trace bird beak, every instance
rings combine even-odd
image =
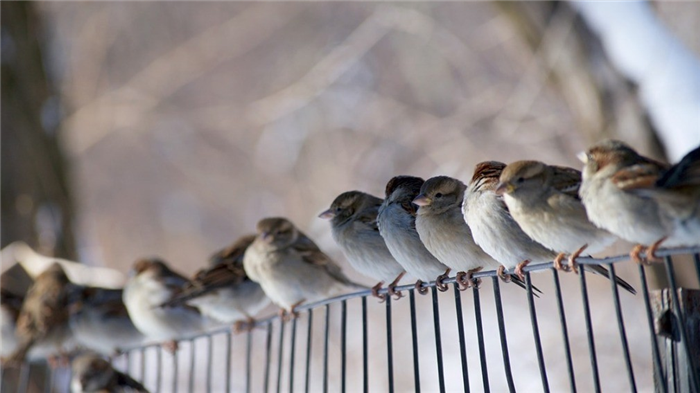
[[[422,194],[420,194],[411,202],[418,206],[426,206],[431,204],[432,200],[428,197]]]
[[[583,151],[581,152],[580,152],[576,155],[577,157],[583,164],[587,164],[588,160],[588,155],[586,154],[587,153]]]
[[[502,195],[505,193],[509,193],[513,191],[514,187],[509,183],[500,182],[497,186],[494,192],[498,195]]]
[[[331,219],[335,217],[335,214],[333,210],[331,209],[329,209],[319,214],[318,217],[324,219]]]
[[[268,238],[272,235],[268,232],[262,232],[261,234],[261,238],[264,240],[268,240]]]

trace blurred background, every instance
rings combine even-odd
[[[631,3],[632,11],[613,10],[608,19],[583,4],[544,2],[506,3],[230,3],[2,2],[2,247],[21,239],[41,253],[127,272],[134,259],[158,255],[188,276],[204,265],[208,255],[254,229],[255,222],[266,216],[285,215],[306,232],[358,282],[374,283],[352,272],[332,240],[327,222],[316,218],[340,192],[355,189],[381,196],[387,180],[400,173],[420,176],[449,175],[468,181],[477,162],[533,159],[581,168],[575,154],[598,140],[611,137],[624,140],[644,154],[673,162],[700,142],[700,122],[668,125],[699,107],[674,103],[675,116],[668,116],[645,81],[676,60],[698,66],[700,6],[692,2]],[[637,372],[643,390],[651,390],[651,361],[646,330],[640,297],[622,295],[629,320]],[[670,56],[657,56],[642,76],[619,61],[625,56],[607,24],[611,20],[625,28],[649,29],[651,36],[626,41],[630,50],[672,48]],[[626,378],[618,367],[601,367],[608,388],[626,388]],[[579,324],[571,334],[583,365],[586,361],[585,332]],[[590,281],[591,297],[604,296],[610,308],[608,282],[601,279]],[[618,273],[640,288],[632,266],[620,266]],[[608,325],[613,311],[603,308],[595,316],[597,325]],[[682,78],[680,84],[697,95],[700,82]],[[567,386],[564,372],[552,378],[553,388]],[[526,391],[539,386],[533,369],[533,381],[518,380]],[[619,244],[606,254],[628,253],[630,244]],[[698,287],[689,274],[681,276],[682,286]],[[611,336],[610,352],[617,351],[619,337]],[[578,289],[575,277],[566,277],[574,294]],[[675,100],[685,99],[684,89],[676,89]],[[530,364],[515,362],[514,369],[525,370]],[[664,277],[657,275],[655,285],[664,287]],[[551,291],[550,280],[540,283],[535,284]],[[558,335],[550,340],[554,348],[561,342]]]

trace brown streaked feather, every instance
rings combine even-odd
[[[552,171],[551,180],[551,186],[560,192],[580,200],[578,192],[581,184],[582,178],[581,172],[573,168],[560,166],[550,166]]]
[[[688,186],[696,186],[700,185],[700,146],[684,156],[678,163],[668,168],[656,182],[655,186],[662,188],[676,188]]]
[[[493,179],[498,180],[503,170],[506,166],[506,164],[496,161],[486,161],[477,164],[475,168],[471,183],[473,183],[481,179]]]
[[[210,263],[212,264],[223,263],[231,261],[237,261],[242,263],[243,257],[247,248],[255,240],[256,234],[250,234],[241,237],[229,246],[217,252],[210,257]]]
[[[329,256],[322,252],[314,242],[303,233],[299,232],[299,239],[292,247],[302,258],[307,263],[321,267],[330,275],[338,281],[345,284],[353,284],[342,272],[341,269]]]
[[[651,188],[655,184],[664,168],[656,164],[648,163],[642,163],[628,167],[627,167],[616,172],[611,179],[613,183],[619,188],[626,191],[630,190]]]

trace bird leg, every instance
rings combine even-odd
[[[293,304],[284,318],[284,322],[288,322],[294,319],[298,318],[299,314],[296,310],[297,307],[306,301],[306,299],[303,299]]]
[[[508,283],[511,281],[510,275],[505,272],[505,266],[501,265],[497,270],[497,274],[498,276],[503,282]]]
[[[422,286],[424,282],[421,280],[417,280],[415,284],[415,288],[418,293],[422,295],[426,295],[428,292],[428,288]]]
[[[232,328],[235,334],[238,334],[250,331],[252,331],[255,326],[256,320],[248,315],[246,318],[247,319],[235,321]]]
[[[568,272],[569,271],[568,267],[562,266],[562,262],[565,257],[565,253],[559,253],[555,258],[553,261],[553,266],[556,270],[564,272]]]
[[[480,286],[482,282],[483,281],[479,278],[474,279],[472,276],[483,269],[483,267],[476,267],[478,268],[471,269],[467,271],[467,277],[468,279],[477,290]]]
[[[450,274],[451,270],[449,267],[443,274],[438,276],[435,281],[436,287],[440,292],[444,292],[448,290],[449,289],[448,285],[443,283],[443,280],[449,277],[449,272]]]
[[[178,342],[174,340],[170,340],[161,344],[161,347],[171,354],[174,355],[177,351],[179,347]]]
[[[654,243],[646,249],[645,255],[646,259],[649,264],[653,262],[661,262],[661,258],[660,258],[655,255],[656,251],[660,246],[666,239],[668,237],[663,237]]]
[[[390,296],[394,296],[394,299],[397,300],[403,297],[404,296],[401,292],[397,292],[395,289],[398,283],[403,277],[406,273],[407,272],[401,272],[387,287],[388,293]]]
[[[579,256],[588,246],[588,244],[584,244],[583,246],[570,255],[568,259],[569,265],[570,270],[574,272],[576,274],[578,274],[577,264],[575,260],[579,257]]]
[[[518,275],[519,278],[524,281],[525,279],[523,269],[526,266],[530,263],[530,260],[527,260],[523,261],[518,264],[517,265],[515,269],[515,274]]]
[[[634,246],[629,255],[631,260],[638,264],[646,264],[645,260],[639,255],[644,251],[646,247],[640,244],[638,244]]]
[[[378,290],[379,291],[384,283],[385,282],[381,281],[371,288],[371,292],[372,296],[377,298],[379,299],[379,303],[384,303],[382,302],[386,301],[386,296],[388,295],[383,294],[379,294]]]
[[[463,272],[458,272],[456,276],[456,281],[458,285],[458,289],[459,291],[463,291],[469,288],[470,284],[469,280],[465,280],[465,275],[466,277],[467,273],[462,271]]]

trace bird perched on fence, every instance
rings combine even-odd
[[[305,302],[315,302],[357,289],[364,289],[365,287],[350,281],[343,273],[338,265],[319,249],[315,243],[285,218],[273,217],[258,221],[256,238],[246,251],[244,258],[244,267],[249,277],[260,284],[271,301],[283,309],[279,312],[283,316],[286,309],[288,318],[296,316],[295,308]]]
[[[138,260],[130,272],[130,277],[124,288],[123,295],[123,301],[134,324],[147,338],[164,343],[165,348],[173,352],[178,349],[175,339],[200,332],[207,326],[207,322],[197,309],[191,306],[183,305],[172,307],[163,307],[163,304],[179,293],[182,287],[187,281],[183,276],[170,269],[166,263],[156,258]]]
[[[640,254],[648,245],[647,257],[654,258],[654,252],[663,240],[673,233],[671,224],[665,219],[658,202],[652,198],[643,196],[640,188],[651,188],[660,177],[669,169],[668,165],[642,156],[621,141],[607,140],[592,146],[581,158],[584,163],[583,178],[579,193],[586,208],[588,218],[597,226],[605,229],[626,240],[637,244],[630,254],[631,258],[638,262],[642,262]]]
[[[495,193],[501,194],[512,216],[526,234],[539,243],[559,254],[554,262],[556,268],[562,269],[561,262],[565,254],[570,254],[569,265],[572,270],[576,270],[575,259],[587,248],[591,253],[600,251],[615,242],[615,236],[603,229],[597,227],[588,220],[585,208],[578,194],[581,183],[581,173],[573,168],[548,165],[538,161],[518,161],[508,165],[502,172]],[[586,265],[584,269],[608,277],[608,271],[601,265]],[[636,293],[631,285],[615,276],[616,283],[631,293]]]
[[[14,352],[17,347],[16,326],[24,298],[24,297],[8,291],[4,287],[0,287],[0,356],[4,358]]]
[[[330,219],[333,238],[340,247],[353,268],[364,275],[381,281],[372,288],[374,297],[381,297],[377,292],[386,281],[391,283],[387,286],[390,295],[396,294],[394,288],[405,273],[404,269],[391,254],[383,238],[380,234],[377,222],[378,212],[383,200],[359,191],[349,191],[339,195],[332,203],[329,209],[320,214],[319,218]]]
[[[269,300],[260,285],[248,277],[244,268],[243,259],[246,249],[255,241],[255,235],[247,235],[238,239],[232,244],[214,254],[210,259],[210,266],[197,272],[192,279],[185,283],[178,294],[164,304],[169,307],[187,304],[198,308],[202,314],[217,321],[229,324],[235,322],[235,330],[240,331],[253,326],[253,317],[269,304]]]
[[[492,161],[487,161],[476,165],[472,179],[465,193],[462,210],[465,220],[471,229],[474,240],[482,249],[501,264],[498,270],[500,278],[505,279],[503,272],[504,268],[515,269],[516,273],[522,275],[521,270],[524,262],[542,263],[551,261],[558,255],[534,240],[524,232],[512,216],[501,195],[495,193],[502,170],[507,166],[503,163]]]
[[[423,244],[416,229],[416,215],[417,207],[411,202],[419,193],[424,181],[420,177],[404,176],[398,176],[391,179],[386,185],[385,198],[379,209],[377,221],[380,233],[393,257],[397,260],[408,273],[418,279],[416,283],[416,290],[423,295],[427,290],[422,287],[422,283],[432,280],[449,272],[449,268],[432,255]]]
[[[71,382],[71,391],[75,393],[104,392],[134,392],[149,393],[144,386],[130,376],[113,368],[109,362],[95,354],[84,354],[77,357],[72,361],[71,368],[72,373]]]
[[[17,320],[16,329],[17,347],[7,360],[11,364],[18,364],[24,360],[29,350],[36,346],[45,347],[48,352],[64,353],[71,341],[70,329],[68,323],[68,312],[67,308],[69,295],[75,288],[68,278],[60,264],[54,263],[37,277],[34,283],[29,290],[23,303]]]
[[[90,350],[95,351],[107,356],[111,356],[117,353],[120,348],[127,348],[136,346],[142,343],[145,337],[134,325],[123,302],[123,290],[86,286],[74,291],[69,299],[69,324],[77,344]]]

